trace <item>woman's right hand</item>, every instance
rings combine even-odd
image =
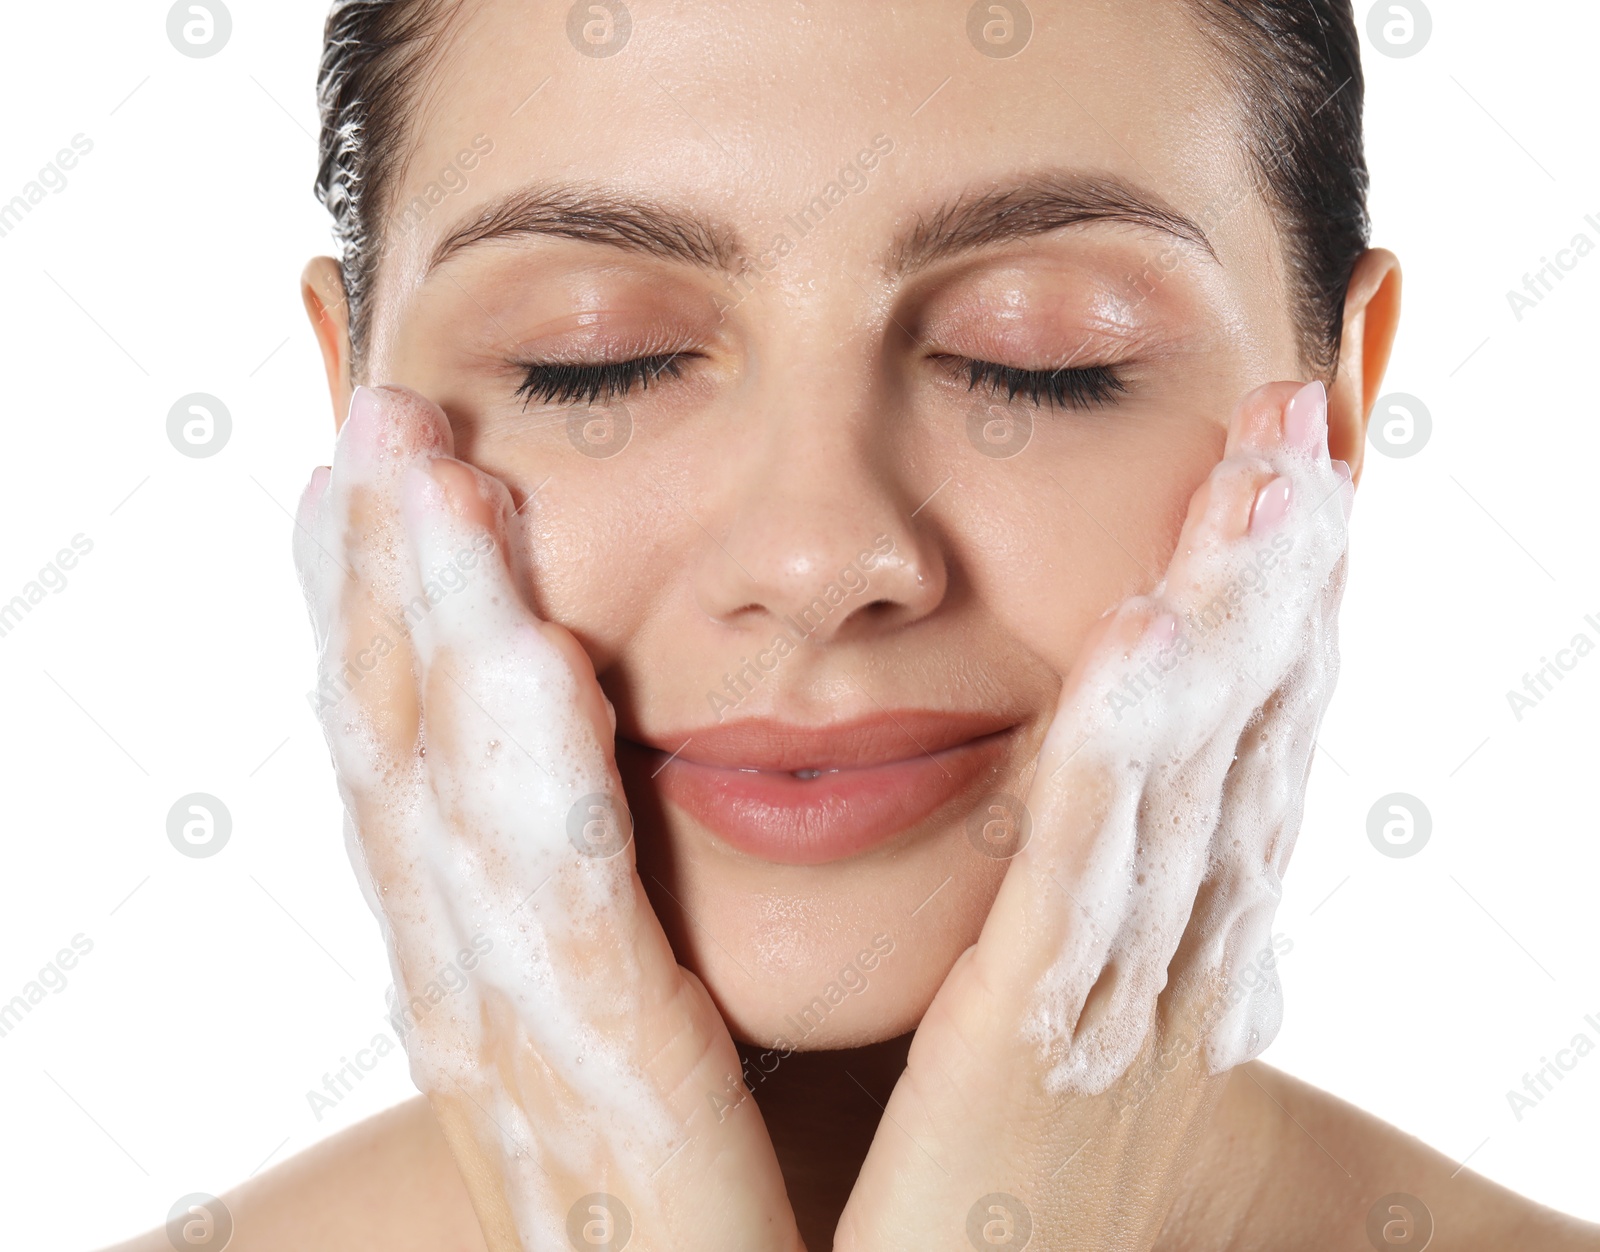
[[[724,1091],[740,1068],[733,1042],[702,984],[678,965],[635,871],[630,819],[613,758],[614,716],[583,649],[565,629],[537,618],[525,604],[509,542],[513,513],[504,485],[453,457],[450,424],[437,406],[404,387],[357,389],[330,468],[315,471],[298,510],[295,553],[321,656],[318,704],[345,804],[347,848],[388,943],[412,1076],[428,1098],[452,1147],[491,1250],[622,1246],[646,1252],[794,1252],[802,1248],[772,1145],[752,1099],[718,1108],[706,1093]]]

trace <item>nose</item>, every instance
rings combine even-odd
[[[868,423],[806,421],[799,414],[794,421],[774,417],[764,428],[728,480],[735,484],[727,495],[698,569],[696,592],[701,608],[714,619],[735,627],[764,630],[775,626],[819,644],[898,630],[929,615],[944,599],[949,581],[945,558],[932,530],[916,526],[919,488],[897,482],[888,448],[876,446]]]

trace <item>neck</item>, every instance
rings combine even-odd
[[[767,1074],[755,1066],[764,1049],[743,1044],[738,1047],[753,1085],[753,1093],[773,1143],[802,1238],[809,1248],[831,1248],[834,1231],[882,1117],[885,1103],[905,1067],[912,1034],[844,1051],[795,1052],[785,1057]]]

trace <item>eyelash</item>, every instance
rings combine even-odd
[[[664,373],[674,378],[681,376],[683,361],[688,354],[680,352],[668,352],[618,362],[526,364],[524,380],[514,393],[514,397],[524,397],[524,409],[532,402],[567,404],[579,403],[590,404],[602,397],[607,400],[627,394],[636,387],[645,390]]]
[[[1106,406],[1128,389],[1113,366],[1096,366],[1033,370],[968,358],[946,358],[955,373],[967,375],[969,392],[984,384],[993,395],[1005,389],[1008,402],[1022,394],[1037,407],[1084,409]]]
[[[636,387],[643,391],[663,375],[680,378],[686,352],[667,352],[618,362],[525,364],[525,379],[513,394],[524,399],[524,409],[536,400],[548,404],[588,404],[629,394]],[[1128,389],[1113,367],[1098,366],[1032,370],[971,358],[944,358],[956,373],[967,375],[969,392],[984,384],[993,395],[1004,389],[1009,402],[1020,394],[1037,407],[1081,409],[1106,406]]]

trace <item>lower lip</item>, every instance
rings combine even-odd
[[[819,864],[854,856],[887,843],[977,787],[996,772],[1009,747],[1010,731],[1002,731],[936,752],[885,764],[827,771],[814,778],[801,778],[789,773],[716,767],[672,757],[656,767],[655,781],[664,797],[733,848],[766,861],[794,865]],[[659,764],[667,754],[630,744]]]

